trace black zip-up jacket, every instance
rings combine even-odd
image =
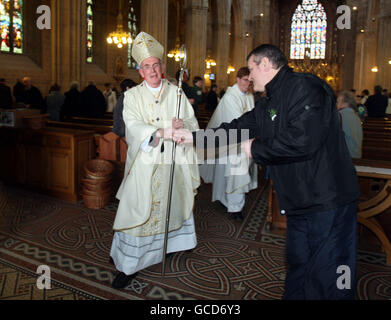
[[[338,113],[335,103],[335,97],[330,87],[322,80],[311,74],[294,73],[288,66],[284,66],[266,86],[267,96],[258,102],[254,109],[229,123],[222,124],[219,128],[213,130],[224,129],[227,133],[229,129],[249,129],[249,138],[255,138],[252,144],[252,155],[255,162],[260,165],[268,165],[280,208],[282,214],[293,215],[315,212],[320,212],[340,207],[358,200],[359,194],[359,187],[357,175],[345,141],[344,134],[340,126]],[[199,130],[193,134],[195,143],[203,142],[206,147],[207,137]],[[215,139],[215,145],[219,146],[219,139]],[[238,142],[242,139],[238,130]]]

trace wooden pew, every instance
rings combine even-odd
[[[64,122],[54,121],[48,120],[46,124],[49,127],[67,128],[72,129],[86,130],[93,131],[96,133],[101,134],[105,134],[112,131],[113,126],[111,125],[101,125],[84,123],[70,122]]]
[[[87,124],[100,125],[113,125],[113,119],[92,118],[81,117],[72,117],[69,119],[67,119],[67,122],[83,123]]]
[[[361,195],[358,205],[358,223],[372,231],[382,246],[386,254],[386,263],[391,266],[391,162],[387,161],[358,159],[353,161],[356,168],[360,186]],[[269,190],[268,209],[266,220],[266,227],[268,231],[272,228],[286,229],[286,217],[281,215],[277,201],[275,191],[271,182]]]

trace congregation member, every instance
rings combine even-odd
[[[39,109],[42,113],[44,112],[45,108],[44,100],[40,90],[32,84],[32,79],[28,77],[24,77],[26,78],[23,78],[24,90],[24,101],[23,101],[27,108],[35,109]]]
[[[183,93],[185,94],[189,102],[193,105],[195,101],[193,94],[192,87],[189,86],[188,82],[190,75],[188,69],[185,69],[183,73],[182,86]],[[176,73],[176,75],[175,80],[176,78],[177,83],[179,83],[180,70],[179,69]]]
[[[194,103],[192,104],[194,111],[195,115],[197,115],[198,111],[199,105],[203,104],[205,101],[204,95],[202,89],[203,91],[203,86],[204,82],[203,78],[199,77],[200,76],[195,76],[193,80],[192,95],[191,97],[194,99]]]
[[[94,118],[103,118],[106,111],[106,102],[105,98],[103,94],[95,85],[93,81],[90,81],[87,87],[81,92],[80,97],[80,105],[81,115],[85,117]]]
[[[357,224],[357,201],[359,197],[359,187],[357,175],[342,131],[333,91],[326,82],[311,74],[293,72],[283,52],[276,46],[265,44],[254,49],[247,58],[250,75],[249,79],[253,82],[255,91],[266,92],[266,97],[260,101],[254,109],[229,123],[224,123],[214,131],[224,130],[230,144],[228,130],[236,130],[243,151],[259,165],[267,165],[276,193],[281,214],[287,217],[286,248],[287,271],[286,275],[284,299],[306,300],[325,299],[354,299],[356,286]],[[202,130],[191,132],[185,129],[172,129],[171,134],[177,143],[205,148],[208,144],[208,137]],[[350,274],[348,286],[338,286],[340,265]],[[211,135],[216,147],[221,147],[222,141]],[[171,135],[168,129],[166,135]]]
[[[105,98],[107,107],[106,112],[113,112],[117,102],[117,95],[115,89],[114,91],[110,83],[106,83],[105,85],[105,89],[103,92],[103,94]]]
[[[49,115],[49,119],[53,121],[61,121],[63,116],[63,107],[65,99],[65,97],[61,92],[61,87],[57,84],[55,84],[50,88],[49,93],[45,100],[46,107],[46,111]]]
[[[78,88],[79,87],[78,82],[72,82],[69,91],[65,92],[64,96],[65,96],[63,108],[63,119],[67,120],[72,118],[73,117],[81,115],[80,104],[80,92]]]
[[[25,100],[25,87],[23,83],[23,79],[17,79],[15,84],[13,88],[13,93],[15,100],[15,104],[18,105],[23,105]]]
[[[0,78],[0,108],[11,108],[13,104],[12,94],[11,93],[11,89],[6,83],[6,79],[2,78]]]
[[[162,262],[166,214],[169,186],[170,159],[173,146],[172,141],[166,140],[165,127],[186,128],[193,131],[199,128],[191,105],[183,94],[181,101],[180,119],[176,119],[177,87],[161,77],[165,71],[163,46],[147,33],[141,32],[134,41],[132,49],[132,56],[139,65],[139,73],[145,81],[125,92],[123,116],[125,124],[125,135],[128,146],[124,178],[116,196],[120,200],[113,227],[115,231],[110,254],[118,272],[112,284],[113,288],[123,288],[135,277],[138,271],[158,263]],[[176,162],[172,193],[172,201],[168,234],[167,253],[190,250],[196,246],[197,242],[193,213],[194,198],[200,183],[196,154],[193,147],[177,146],[176,151]]]
[[[388,105],[388,99],[382,93],[382,87],[378,85],[374,87],[374,95],[370,96],[367,100],[365,104],[368,113],[368,117],[375,118],[381,118],[385,117],[386,111],[386,109]]]
[[[200,174],[205,183],[213,183],[212,192],[212,202],[219,201],[227,208],[227,212],[231,215],[238,221],[242,221],[244,219],[242,210],[245,204],[245,195],[250,191],[257,188],[258,174],[257,167],[253,161],[248,159],[244,153],[237,153],[235,149],[235,152],[228,152],[224,155],[220,155],[215,164],[211,164],[205,163],[200,166]],[[243,67],[238,70],[236,77],[236,84],[228,88],[224,96],[218,105],[209,122],[206,128],[217,128],[223,123],[228,123],[237,118],[250,111],[254,108],[254,98],[250,91],[249,68]],[[234,174],[235,170],[239,172]]]
[[[214,111],[216,109],[219,102],[219,99],[217,93],[218,88],[216,84],[212,84],[212,85],[209,92],[208,92],[206,100],[206,109],[210,111]]]
[[[362,152],[362,148],[363,132],[362,128],[361,121],[357,113],[357,108],[356,101],[354,96],[351,92],[347,91],[343,91],[338,94],[337,101],[337,107],[339,111],[341,122],[342,128],[345,135],[345,140],[349,151],[352,158],[357,159],[361,158]]]
[[[117,101],[117,103],[114,109],[113,120],[113,127],[112,131],[117,135],[120,137],[124,137],[125,135],[125,124],[123,118],[124,98],[125,92],[137,85],[133,80],[129,79],[124,79],[120,84],[121,92],[122,92]]]

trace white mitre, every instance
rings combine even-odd
[[[138,65],[141,65],[142,61],[150,57],[154,57],[158,58],[162,61],[163,60],[164,50],[163,46],[155,39],[150,35],[144,32],[140,32],[135,39],[133,43],[132,52],[132,57],[134,58]]]

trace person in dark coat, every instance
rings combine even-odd
[[[49,115],[49,119],[53,121],[60,121],[63,113],[63,108],[65,97],[61,92],[61,87],[57,84],[55,84],[50,88],[49,93],[45,100],[46,110],[46,111]]]
[[[62,118],[63,120],[67,120],[75,116],[79,116],[81,115],[80,104],[80,93],[78,89],[78,83],[74,81],[71,85],[71,86],[69,91],[65,92],[65,98],[63,107],[62,112]]]
[[[18,104],[24,104],[25,98],[25,87],[23,83],[23,80],[19,79],[17,79],[17,81],[13,88],[13,94],[15,98],[15,103]]]
[[[43,97],[40,90],[36,87],[32,85],[32,81],[29,77],[25,77],[23,80],[24,88],[25,86],[24,102],[27,108],[35,109],[39,109],[43,114],[45,111],[45,105]]]
[[[125,93],[125,92],[138,84],[133,81],[134,80],[128,79],[126,79],[121,82],[120,87],[122,92],[120,96],[117,101],[113,114],[113,121],[114,119],[113,127],[112,131],[117,135],[120,137],[124,137],[125,135],[125,124],[123,118],[123,109],[124,105],[123,104]]]
[[[216,108],[218,104],[217,88],[218,88],[216,84],[213,84],[211,87],[210,91],[208,92],[206,104],[206,108],[207,110],[214,111]]]
[[[366,109],[367,107],[368,117],[379,118],[385,117],[388,104],[388,100],[387,97],[382,94],[382,87],[380,86],[375,86],[374,91],[374,95],[370,96],[365,103]]]
[[[255,91],[266,92],[266,97],[260,100],[254,109],[229,123],[225,123],[209,132],[200,130],[192,133],[184,129],[165,129],[164,138],[172,137],[176,143],[194,144],[198,148],[214,145],[218,147],[224,145],[221,133],[226,132],[226,143],[233,144],[240,140],[242,150],[259,165],[268,166],[271,179],[276,192],[280,213],[287,217],[286,249],[286,260],[288,267],[285,282],[284,299],[307,300],[315,300],[354,299],[356,286],[357,224],[357,203],[360,193],[357,174],[345,142],[344,134],[341,127],[334,93],[326,82],[311,74],[293,72],[283,52],[277,47],[265,44],[255,48],[249,55],[247,59],[250,75],[249,79],[253,82]],[[236,132],[236,136],[231,134],[232,130]]]
[[[13,103],[12,94],[11,96],[11,91],[10,87],[6,85],[6,80],[3,78],[1,78],[0,81],[0,108],[8,108],[12,107]]]
[[[97,88],[93,82],[90,82],[88,86],[81,92],[80,99],[80,107],[82,116],[90,118],[103,118],[105,114],[106,108],[106,101],[103,93],[99,90]]]
[[[193,105],[195,100],[194,97],[192,90],[193,89],[189,86],[188,81],[190,76],[188,71],[186,68],[183,73],[182,86],[183,93],[185,94],[191,104]],[[179,82],[180,71],[179,69],[176,73],[176,79],[179,84]]]

